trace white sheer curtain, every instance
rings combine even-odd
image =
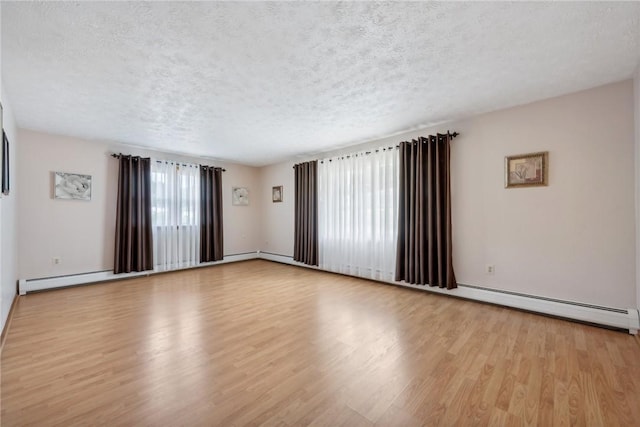
[[[323,161],[318,166],[318,218],[319,264],[320,268],[337,272],[381,280],[394,280],[396,253],[399,158],[398,151],[394,148],[374,150],[369,154],[363,153]]]
[[[200,239],[199,219],[200,211],[200,178],[198,165],[152,160],[151,173],[151,195],[154,259],[155,270],[169,270],[197,265],[199,261]]]

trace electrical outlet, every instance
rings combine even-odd
[[[489,274],[494,274],[495,272],[495,266],[493,265],[487,264],[486,267],[486,273]]]
[[[52,259],[52,263],[53,265],[57,265],[61,263],[61,258],[59,257],[53,257]]]

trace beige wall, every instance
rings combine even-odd
[[[444,126],[377,141],[341,151],[356,151],[362,148],[384,146],[438,131],[455,130],[461,133],[452,146],[452,167],[454,243],[454,267],[460,283],[607,306],[629,308],[636,300],[635,263],[633,82],[629,80],[581,92],[482,115]],[[504,189],[504,155],[549,150],[550,170],[549,187]],[[262,213],[263,223],[262,242],[263,250],[292,256],[293,204],[267,204]],[[263,168],[262,193],[270,194],[270,186],[283,184],[293,190],[292,161]],[[495,275],[485,274],[486,264],[495,265]]]
[[[636,293],[636,302],[638,310],[640,310],[640,64],[638,64],[634,78],[634,95],[635,136],[635,191],[636,213]]]
[[[111,157],[110,153],[117,152],[154,157],[160,159],[173,159],[199,163],[198,159],[147,151],[105,142],[88,141],[76,138],[19,130],[22,148],[19,154],[21,191],[19,202],[20,217],[19,232],[19,278],[25,279],[108,270],[113,269],[116,198],[117,188],[117,160]],[[256,168],[219,162],[201,161],[201,163],[220,165],[226,168],[223,179],[224,251],[225,255],[256,251],[258,247],[259,222],[258,200],[254,197],[258,182],[258,172]],[[92,201],[53,200],[53,175],[55,171],[87,174],[92,176]],[[231,206],[231,186],[247,186],[250,191],[250,207]],[[52,264],[52,257],[61,257],[61,263],[57,265]]]
[[[10,143],[10,175],[11,190],[9,195],[0,195],[0,332],[4,328],[13,301],[16,295],[16,285],[18,277],[18,265],[17,244],[18,240],[17,229],[18,218],[17,207],[18,184],[16,180],[16,172],[19,167],[16,161],[16,153],[20,150],[15,121],[9,98],[0,75],[0,100],[3,106],[3,127]],[[0,70],[2,70],[1,37],[2,5],[0,1]]]
[[[260,187],[259,191],[262,199],[262,207],[261,218],[262,224],[260,238],[261,250],[272,254],[293,256],[294,224],[294,180],[293,165],[296,163],[292,161],[260,168]],[[283,185],[283,201],[278,203],[272,203],[272,187]]]
[[[0,91],[3,108],[3,126],[10,143],[10,184],[11,190],[9,195],[0,195],[0,327],[0,331],[4,327],[11,305],[16,294],[16,285],[18,278],[18,258],[17,249],[18,237],[17,233],[18,213],[17,197],[19,184],[17,180],[16,172],[19,168],[16,159],[20,149],[15,122],[9,99],[5,90],[4,84],[2,84]]]
[[[341,150],[347,152],[392,144],[421,135],[449,129],[462,133],[453,143],[452,179],[453,187],[454,263],[458,280],[462,283],[594,304],[627,308],[637,301],[635,261],[634,166],[634,82],[628,81],[479,116],[438,128],[410,133]],[[116,161],[107,155],[115,150],[147,156],[148,152],[110,144],[20,130],[19,173],[18,180],[21,184],[19,204],[19,278],[32,278],[112,269]],[[224,185],[225,255],[258,250],[283,255],[293,255],[293,161],[259,168],[225,164]],[[550,151],[550,186],[545,188],[504,189],[503,156],[541,150]],[[52,200],[52,171],[87,173],[93,175],[93,199],[90,203]],[[248,207],[231,207],[231,186],[249,186],[251,203]],[[284,185],[284,202],[271,203],[271,186]],[[492,276],[485,273],[486,264],[496,265]],[[55,267],[50,260],[56,255],[63,262]],[[161,158],[177,158],[173,155],[155,154]]]

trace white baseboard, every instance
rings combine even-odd
[[[19,294],[24,295],[29,292],[39,291],[63,287],[100,282],[151,275],[166,272],[161,270],[115,274],[110,270],[97,272],[67,275],[63,276],[33,279],[23,279],[19,280]],[[198,265],[181,269],[171,270],[172,271],[177,271],[195,268],[199,268],[258,258],[258,252],[249,252],[249,253],[226,255],[223,260],[214,262],[202,263]]]
[[[323,271],[318,267],[309,265],[295,261],[294,261],[292,256],[289,256],[260,251],[259,251],[257,256],[261,259],[282,263],[287,264],[299,266],[303,267]]]
[[[632,334],[636,334],[640,328],[640,312],[634,308],[626,309],[595,306],[568,301],[564,301],[470,286],[461,285],[457,288],[452,290],[446,290],[435,287],[413,285],[392,281],[380,281],[385,283],[412,288],[424,291],[506,306],[539,313],[628,330]],[[19,292],[21,296],[31,292],[63,287],[129,278],[160,273],[163,271],[155,271],[114,274],[111,270],[98,272],[37,279],[19,280]],[[294,261],[291,256],[288,256],[257,251],[248,253],[225,256],[223,260],[209,263],[204,263],[192,268],[197,268],[259,258],[266,260],[323,271],[319,268]]]
[[[436,287],[412,285],[403,282],[387,281],[378,281],[385,283],[412,288],[435,293],[505,306],[545,314],[591,323],[628,330],[630,334],[636,334],[640,328],[640,312],[634,308],[629,309],[602,307],[574,302],[557,300],[535,296],[462,285],[452,290],[441,289]],[[259,258],[271,261],[319,270],[319,268],[294,261],[291,256],[260,252]]]

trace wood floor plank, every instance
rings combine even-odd
[[[17,300],[2,354],[0,416],[1,426],[147,425],[232,426],[258,425],[288,427],[304,425],[350,426],[525,425],[640,425],[640,339],[627,334],[528,313],[337,275],[258,260],[27,295]]]

